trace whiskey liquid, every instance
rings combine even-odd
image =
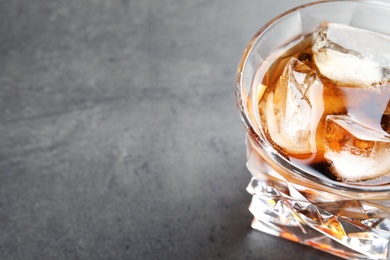
[[[351,152],[358,156],[365,156],[369,153],[375,152],[378,145],[377,140],[371,140],[368,138],[360,138],[356,137],[356,133],[351,133],[344,131],[337,131],[337,127],[332,128],[332,124],[326,121],[328,116],[346,116],[352,120],[357,122],[366,128],[376,132],[383,132],[383,135],[390,137],[390,84],[385,83],[364,87],[344,83],[340,84],[322,75],[315,64],[312,49],[312,35],[309,35],[292,46],[288,48],[276,59],[265,73],[261,84],[267,88],[259,101],[259,111],[262,122],[264,132],[267,138],[280,152],[286,156],[293,162],[306,170],[318,172],[326,175],[331,178],[341,180],[333,168],[333,162],[324,156],[328,149],[339,151],[350,143],[352,144]],[[287,79],[283,75],[286,65],[294,58],[312,70],[316,71],[318,78],[323,85],[322,97],[318,97],[319,103],[323,106],[322,113],[315,131],[315,149],[308,152],[298,152],[288,147],[284,147],[273,140],[271,131],[267,125],[267,108],[267,101],[271,95],[275,96],[280,95],[278,92],[282,81]],[[360,136],[366,136],[370,134],[361,133]],[[390,147],[385,147],[382,149],[388,149],[390,152]],[[387,158],[390,158],[389,152]],[[314,106],[317,104],[310,104]]]

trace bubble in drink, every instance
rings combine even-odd
[[[259,104],[259,111],[266,136],[282,153],[298,162],[308,165],[314,171],[319,171],[338,180],[349,182],[371,181],[374,185],[390,179],[390,36],[380,34],[338,24],[324,23],[319,26],[318,30],[289,51],[287,62],[285,55],[274,63],[269,72],[270,77],[265,77],[263,84],[268,87]],[[285,64],[283,71],[278,69]]]

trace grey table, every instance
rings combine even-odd
[[[235,71],[242,52],[253,34],[272,17],[292,7],[308,1],[286,0],[231,1],[121,0],[45,0],[39,1],[0,1],[0,255],[0,259],[288,259],[338,259],[323,252],[251,230],[251,216],[247,209],[251,198],[244,189],[251,177],[245,167],[244,129],[235,106],[233,91]]]

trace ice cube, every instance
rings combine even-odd
[[[326,118],[326,140],[327,150],[324,157],[331,162],[333,173],[341,180],[349,182],[353,182],[371,179],[390,173],[390,162],[389,158],[390,150],[390,135],[382,130],[380,127],[377,129],[369,128],[357,122],[348,115],[328,115]]]
[[[316,32],[314,33],[312,50],[315,62],[321,74],[335,81],[340,84],[360,86],[360,87],[376,85],[376,84],[390,81],[390,36],[377,33],[336,23],[322,23]]]
[[[265,103],[264,101],[259,111],[264,115],[262,119],[270,137],[281,149],[290,154],[303,155],[314,153],[316,150],[316,135],[317,127],[324,111],[324,102],[322,96],[324,87],[316,72],[295,58],[292,58],[286,65],[282,74],[277,83],[274,93],[269,93]]]

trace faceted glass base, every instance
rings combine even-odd
[[[252,223],[253,228],[275,236],[277,236],[313,247],[346,259],[387,259],[389,243],[389,235],[390,221],[388,218],[370,219],[360,221],[356,219],[352,219],[336,216],[312,204],[296,200],[288,196],[281,194],[267,192],[274,188],[267,185],[266,181],[253,178],[248,187],[248,191],[254,195],[249,209],[255,218]]]
[[[390,204],[389,195],[373,198],[367,194],[361,193],[357,199],[346,190],[313,187],[309,180],[302,179],[296,180],[293,176],[280,173],[264,160],[248,138],[247,147],[247,166],[253,177],[246,190],[253,196],[249,209],[254,216],[252,227],[263,232],[304,244],[347,259],[374,259],[385,260],[390,259],[389,253],[390,229]]]

